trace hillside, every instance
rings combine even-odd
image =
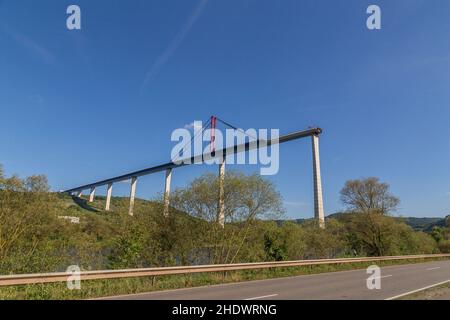
[[[427,232],[431,232],[433,228],[433,227],[437,226],[441,227],[445,227],[445,223],[446,219],[450,216],[445,217],[447,218],[424,218],[410,217],[398,218],[403,221],[407,224],[411,226],[414,230]]]
[[[396,219],[403,222],[411,227],[416,231],[431,232],[433,227],[437,226],[441,227],[445,227],[446,223],[446,219],[450,218],[450,215],[443,218],[441,217],[393,217]],[[341,221],[345,221],[349,219],[352,214],[348,213],[340,212],[327,215],[326,219],[335,219]],[[308,221],[312,221],[312,218],[308,219],[300,219],[288,220],[298,224],[302,224]],[[280,225],[285,220],[277,220],[276,222]]]
[[[355,256],[393,255],[448,252],[447,234],[443,231],[439,244],[432,236],[415,231],[391,217],[377,216],[375,224],[383,230],[383,247],[381,251],[377,242],[362,238],[371,230],[359,216],[347,214],[337,214],[330,216],[343,223],[335,223],[328,217],[327,229],[319,229],[313,219],[296,221],[297,223],[284,223],[280,220],[278,225],[265,219],[249,219],[245,224],[240,216],[221,227],[216,221],[216,194],[214,189],[206,199],[196,197],[208,192],[212,188],[203,188],[192,197],[188,191],[187,202],[174,192],[171,203],[179,208],[190,210],[190,215],[172,208],[168,217],[162,215],[162,202],[135,199],[134,216],[128,216],[129,197],[112,197],[111,211],[105,211],[105,197],[98,196],[93,203],[89,203],[86,196],[79,198],[62,194],[35,191],[21,192],[6,189],[0,191],[0,211],[7,220],[0,225],[7,246],[0,252],[0,274],[64,271],[68,265],[76,265],[85,270],[117,269],[180,265],[209,264],[312,259]],[[420,220],[409,220],[423,228],[439,222],[433,220],[420,224]],[[14,235],[15,230],[20,230],[19,237]]]

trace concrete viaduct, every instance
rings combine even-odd
[[[224,183],[225,171],[225,160],[227,155],[235,154],[272,145],[278,143],[282,143],[302,138],[311,137],[312,145],[314,201],[314,211],[315,217],[318,221],[321,228],[325,227],[321,177],[320,167],[319,144],[319,136],[323,131],[319,128],[312,128],[310,129],[296,132],[281,136],[277,139],[267,140],[260,139],[222,149],[215,152],[194,156],[189,159],[190,161],[171,162],[100,181],[62,191],[64,193],[75,194],[80,198],[84,190],[89,190],[89,202],[93,202],[95,194],[96,188],[102,186],[107,186],[106,203],[105,211],[109,211],[111,203],[112,189],[114,183],[124,181],[131,181],[130,188],[130,193],[129,214],[133,215],[137,181],[139,177],[152,174],[158,172],[165,171],[164,206],[163,215],[168,217],[170,201],[169,199],[170,193],[170,188],[173,169],[191,164],[203,163],[205,159],[217,158],[216,154],[222,155],[222,160],[219,164],[219,181],[218,214],[218,223],[223,227],[225,223]]]

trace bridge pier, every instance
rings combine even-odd
[[[132,177],[131,181],[130,194],[129,214],[131,216],[133,216],[133,214],[135,199],[136,189],[137,177]]]
[[[96,188],[94,187],[93,186],[90,190],[89,201],[90,202],[92,203],[94,200]]]
[[[218,222],[221,227],[224,228],[225,220],[225,207],[224,190],[225,170],[225,158],[223,158],[219,164],[219,190],[218,211]]]
[[[109,183],[107,187],[107,192],[106,203],[105,210],[108,211],[110,210],[110,206],[112,193],[112,188],[113,184],[111,183]]]
[[[167,169],[166,171],[165,182],[164,201],[164,206],[163,215],[166,217],[168,217],[169,213],[170,197],[170,190],[172,174],[172,169]]]
[[[323,200],[322,187],[320,166],[319,145],[319,135],[315,134],[311,136],[312,140],[313,158],[313,171],[314,193],[314,214],[316,219],[318,219],[319,225],[321,229],[325,228],[324,210],[323,205]]]
[[[82,197],[83,191],[79,191],[77,194],[77,197],[80,198]]]

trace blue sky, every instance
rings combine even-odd
[[[353,1],[256,0],[84,1],[48,1],[0,0],[0,161],[8,174],[16,173],[23,176],[39,173],[46,174],[54,190],[72,187],[168,161],[173,144],[170,140],[171,131],[195,120],[204,120],[213,114],[243,128],[279,128],[282,134],[318,125],[325,131],[320,140],[325,208],[327,214],[340,210],[339,191],[347,179],[374,176],[391,184],[392,190],[402,201],[398,214],[410,216],[442,216],[450,213],[450,126],[450,2],[446,0],[427,1],[423,0]],[[312,217],[311,141],[301,140],[281,146],[280,172],[271,178],[284,196],[288,217]],[[163,173],[142,178],[138,184],[138,197],[153,198],[163,187]],[[203,172],[216,170],[215,166],[195,166],[174,171],[173,182],[174,186],[182,186]],[[66,27],[66,8],[71,4],[80,5],[82,12],[82,31],[69,31]],[[382,30],[370,31],[366,28],[366,8],[371,4],[380,5],[382,12]],[[128,184],[118,184],[113,191],[118,195],[128,193]],[[259,168],[247,166],[243,170],[254,173]]]

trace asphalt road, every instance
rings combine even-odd
[[[145,293],[122,296],[108,297],[102,299],[141,300],[264,300],[275,300],[279,299],[292,300],[311,300],[342,299],[351,300],[356,299],[373,300],[394,298],[430,286],[450,280],[450,260],[382,267],[380,276],[381,289],[368,290],[366,282],[369,275],[365,270],[356,270],[310,275],[254,281],[202,287]]]

